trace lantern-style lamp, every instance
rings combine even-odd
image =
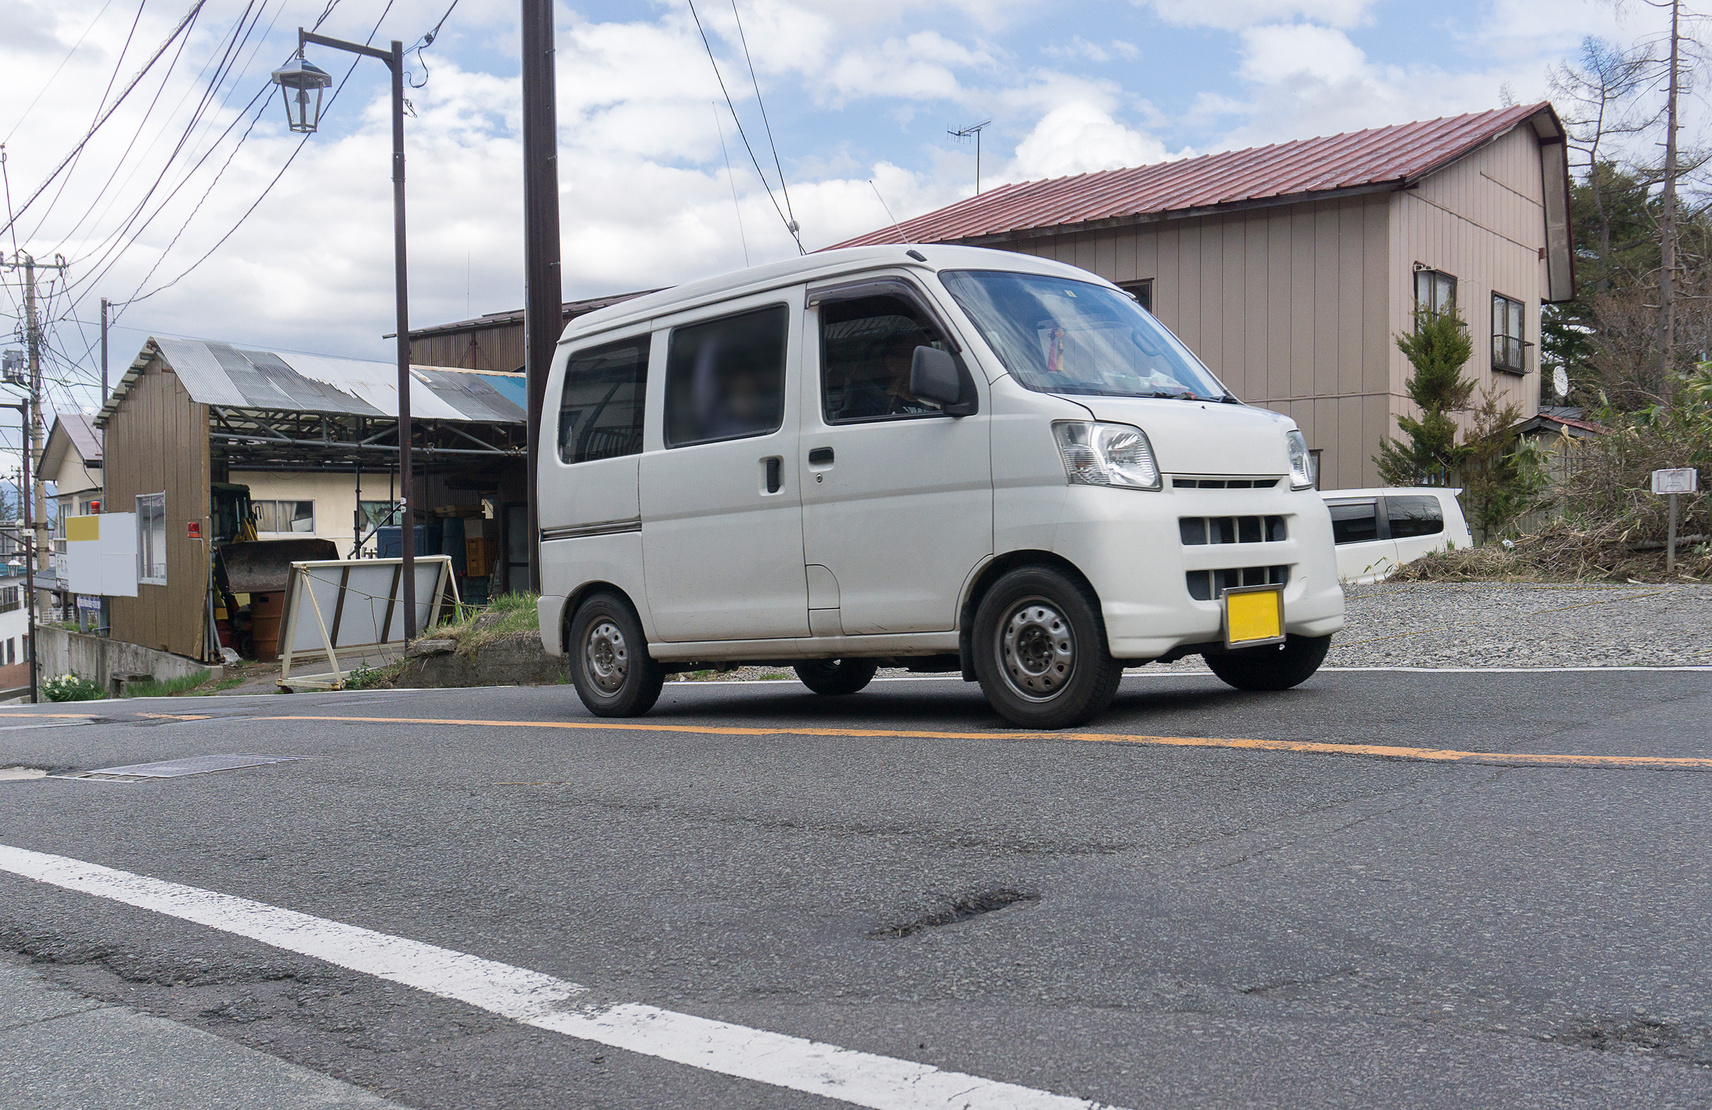
[[[281,87],[291,132],[312,133],[317,131],[323,90],[332,84],[331,74],[306,61],[301,51],[286,64],[272,73],[272,81]]]

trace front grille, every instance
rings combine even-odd
[[[1229,489],[1250,489],[1273,488],[1278,484],[1279,478],[1206,478],[1173,476],[1172,483],[1174,488]]]
[[[1226,589],[1242,586],[1269,585],[1288,585],[1289,567],[1284,565],[1191,571],[1185,574],[1189,595],[1196,600],[1209,601],[1221,596]]]
[[[1286,540],[1286,526],[1284,517],[1278,515],[1254,516],[1203,517],[1183,517],[1179,519],[1181,542],[1187,546],[1271,542]]]

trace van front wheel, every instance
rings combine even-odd
[[[1108,707],[1122,678],[1122,665],[1109,654],[1095,600],[1080,586],[1058,571],[1042,567],[1022,567],[1004,574],[985,595],[976,611],[972,635],[974,669],[990,706],[1010,723],[1026,728],[1055,729],[1082,724]]]
[[[1327,655],[1332,637],[1308,637],[1289,635],[1284,644],[1205,654],[1205,661],[1214,674],[1230,686],[1247,691],[1281,691],[1297,686],[1315,673]]]
[[[585,600],[575,612],[568,640],[571,678],[584,705],[595,715],[610,717],[640,716],[650,710],[662,692],[664,672],[648,653],[645,635],[631,606],[623,599],[610,593],[598,593]]]
[[[874,661],[861,659],[841,659],[837,660],[821,660],[796,665],[792,668],[804,685],[817,694],[826,695],[851,695],[866,687],[876,674],[879,665]]]

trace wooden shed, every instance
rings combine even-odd
[[[218,660],[218,646],[210,642],[210,558],[216,523],[211,517],[213,483],[227,481],[234,472],[313,475],[346,474],[360,487],[366,472],[372,488],[397,491],[398,432],[396,371],[393,364],[246,349],[224,343],[157,336],[147,341],[94,421],[104,434],[105,512],[137,512],[139,533],[138,595],[111,599],[111,637],[197,659]],[[411,497],[418,521],[460,490],[491,490],[498,500],[522,503],[526,496],[523,384],[519,376],[416,365],[412,370],[414,480]]]

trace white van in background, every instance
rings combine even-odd
[[[1331,515],[1339,578],[1347,584],[1360,585],[1381,581],[1404,564],[1433,551],[1472,547],[1472,537],[1457,499],[1460,489],[1443,487],[1394,487],[1388,488],[1324,491],[1322,495]]]
[[[1287,689],[1314,673],[1344,618],[1328,512],[1312,485],[1306,441],[1287,417],[1242,404],[1135,300],[1095,274],[1013,252],[927,245],[835,249],[647,295],[576,318],[565,331],[547,385],[538,480],[541,532],[540,632],[549,651],[567,653],[579,697],[600,716],[646,713],[668,673],[741,662],[791,666],[816,693],[852,694],[883,665],[963,673],[1007,721],[1053,729],[1086,721],[1109,705],[1124,667],[1200,653],[1224,680],[1243,689]]]

